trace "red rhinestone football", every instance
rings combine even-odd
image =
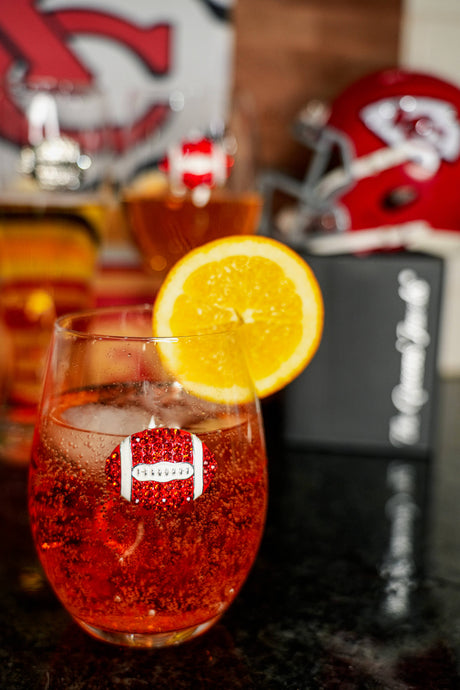
[[[128,501],[150,508],[177,508],[189,504],[200,496],[208,487],[217,469],[214,456],[204,443],[195,435],[181,429],[160,427],[144,430],[125,438],[106,459],[105,473],[115,491]]]

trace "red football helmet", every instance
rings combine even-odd
[[[268,229],[272,194],[276,188],[297,199],[295,207],[281,211],[275,222],[276,229],[288,242],[322,252],[357,251],[406,246],[423,249],[437,246],[441,242],[460,241],[460,222],[460,89],[436,76],[393,68],[368,75],[354,83],[340,94],[328,109],[317,104],[309,104],[299,118],[296,128],[296,136],[314,152],[304,180],[295,180],[279,173],[269,173],[265,178],[266,203],[262,232]]]

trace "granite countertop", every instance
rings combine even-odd
[[[130,650],[95,641],[78,628],[56,600],[42,576],[31,541],[26,510],[27,469],[4,461],[0,465],[1,488],[0,687],[11,689],[53,689],[160,688],[303,689],[393,689],[432,688],[438,690],[460,688],[460,480],[456,465],[460,463],[460,432],[457,420],[460,409],[460,382],[452,381],[442,383],[439,443],[432,459],[372,457],[347,453],[323,453],[284,447],[275,422],[277,400],[266,406],[271,487],[269,511],[264,539],[255,565],[236,602],[209,633],[182,646],[161,650]]]

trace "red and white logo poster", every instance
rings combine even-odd
[[[73,82],[97,84],[107,96],[111,139],[118,154],[126,144],[126,124],[130,122],[131,165],[144,165],[143,157],[151,156],[146,138],[155,141],[155,128],[171,121],[169,136],[175,137],[194,120],[197,124],[222,115],[227,107],[231,82],[233,39],[231,12],[235,0],[104,0],[4,0],[0,4],[0,76],[20,75],[27,81],[43,76]],[[0,124],[0,153],[12,145],[12,129],[4,119]],[[174,109],[167,100],[171,93],[181,94],[186,103]],[[17,104],[12,104],[10,116],[20,118],[24,116]],[[168,143],[162,140],[161,147]]]

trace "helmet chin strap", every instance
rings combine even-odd
[[[440,167],[440,158],[435,148],[426,142],[419,140],[406,140],[394,146],[381,148],[372,153],[352,160],[346,168],[342,167],[336,168],[325,175],[315,187],[315,193],[324,201],[354,181],[369,177],[396,166],[408,162],[412,163],[423,168],[424,177],[434,175]]]

